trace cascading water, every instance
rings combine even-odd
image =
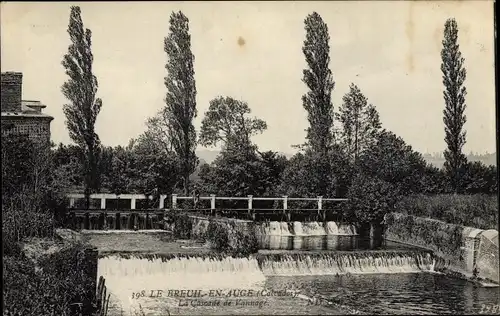
[[[326,232],[324,228],[317,222],[305,222],[304,224],[303,222],[302,228],[305,235],[312,236],[319,236],[326,235]]]
[[[336,222],[330,221],[326,223],[326,228],[327,234],[332,235],[339,235],[339,228]]]
[[[289,227],[289,223],[284,222],[270,221],[272,222],[262,223],[257,227],[257,234],[263,236],[313,236],[336,235],[342,236],[343,235],[357,235],[355,227],[353,225],[339,224],[333,221],[326,222],[324,225],[319,222],[303,222],[295,221]]]
[[[288,223],[286,222],[280,222],[281,234],[281,236],[290,236],[292,235],[289,230]]]
[[[113,295],[113,297],[125,310],[134,309],[137,302],[132,298],[132,293],[137,293],[143,289],[154,290],[201,290],[242,288],[257,289],[262,287],[265,277],[259,267],[256,258],[241,258],[209,256],[201,257],[167,256],[148,254],[138,254],[123,256],[113,255],[98,259],[98,275],[105,278],[106,285]]]
[[[296,237],[297,236],[303,236],[304,234],[302,227],[302,223],[297,221],[293,222],[293,231]]]
[[[328,235],[357,235],[354,225],[338,224],[337,223],[332,221],[328,221],[326,224],[326,228],[325,229]]]
[[[309,254],[285,254],[287,253],[268,255],[259,257],[259,265],[262,271],[266,275],[292,276],[309,275],[330,275],[353,274],[388,273],[413,273],[426,271],[433,272],[435,261],[430,254],[413,253],[383,252],[359,252],[355,253],[333,253],[323,254],[319,253]]]
[[[179,290],[204,291],[216,289],[263,289],[267,276],[337,275],[346,274],[403,273],[430,272],[434,271],[435,260],[430,253],[415,251],[380,251],[372,252],[360,251],[352,252],[336,251],[327,253],[323,252],[293,253],[288,252],[268,253],[262,253],[244,258],[237,258],[216,254],[199,254],[195,256],[181,255],[131,254],[109,255],[99,259],[98,266],[98,275],[104,277],[108,291],[112,294],[112,300],[127,312],[138,308],[138,300],[132,298],[132,293],[137,293],[144,289],[150,290]],[[141,308],[155,305],[155,299],[140,300]],[[166,297],[170,301],[161,303],[170,306],[178,306],[174,299]],[[268,236],[273,239],[281,236]]]

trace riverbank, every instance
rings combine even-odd
[[[65,240],[59,238],[47,237],[45,238],[27,238],[19,244],[19,253],[6,255],[3,256],[3,281],[4,315],[46,315],[50,314],[67,315],[81,312],[85,315],[94,315],[97,267],[97,253],[82,243]]]

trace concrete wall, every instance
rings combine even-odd
[[[460,273],[470,278],[477,277],[499,283],[498,270],[498,257],[499,253],[498,242],[498,232],[494,231],[497,235],[496,241],[496,245],[487,238],[481,236],[485,231],[470,227],[451,224],[436,220],[427,218],[423,218],[397,213],[387,214],[385,221],[386,225],[384,237],[389,240],[413,245],[431,250],[439,257],[445,260],[445,267],[452,271]]]
[[[477,248],[477,256],[476,263],[479,277],[491,280],[499,284],[499,246],[498,231],[494,230],[488,230],[482,231],[479,235],[479,242]]]

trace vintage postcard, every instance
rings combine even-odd
[[[315,315],[361,315],[500,314],[499,272],[497,123],[495,70],[496,32],[493,1],[331,1],[1,2],[1,71],[3,316]]]

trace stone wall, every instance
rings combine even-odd
[[[479,242],[476,263],[479,277],[493,281],[499,284],[499,269],[500,265],[499,258],[499,246],[498,231],[494,230],[487,230],[480,233],[479,238]]]
[[[412,216],[399,213],[392,213],[387,215],[385,219],[386,225],[384,233],[384,237],[388,240],[413,245],[431,250],[439,257],[445,261],[444,267],[452,271],[460,273],[467,277],[472,278],[478,277],[483,279],[487,279],[498,283],[498,237],[496,245],[485,238],[481,237],[484,231],[474,228],[451,224],[437,220]]]

